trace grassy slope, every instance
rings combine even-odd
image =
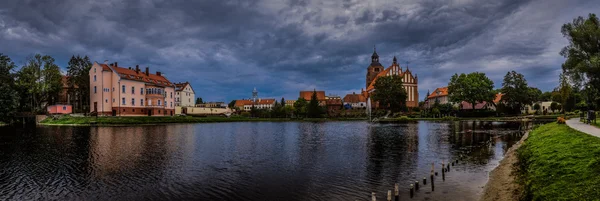
[[[600,200],[600,138],[588,135],[574,130],[565,125],[560,125],[555,123],[551,123],[539,127],[530,133],[529,137],[518,152],[520,160],[521,176],[521,180],[525,183],[526,200]]]
[[[48,118],[40,123],[50,125],[88,125],[94,123],[99,125],[122,124],[146,124],[169,123],[197,123],[220,122],[236,122],[259,121],[328,121],[331,119],[318,118],[320,119],[304,119],[300,120],[281,118],[247,118],[239,117],[235,118],[215,117],[195,117],[185,116],[169,117],[171,116],[163,117],[150,117],[146,116],[126,117],[72,117],[64,116],[56,120]],[[360,119],[334,119],[339,121],[346,120],[362,120]]]

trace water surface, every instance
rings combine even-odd
[[[487,179],[487,175],[499,162],[508,148],[519,138],[520,123],[484,122],[432,122],[422,121],[417,123],[399,124],[369,124],[365,122],[257,122],[181,124],[123,127],[50,127],[20,128],[0,127],[0,200],[288,200],[367,200],[374,191],[382,201],[395,182],[401,183],[401,200],[407,200],[409,183],[428,177],[432,162],[436,162],[436,169],[440,174],[436,179],[435,192],[428,185],[415,194],[414,200],[478,200]],[[443,182],[439,168],[442,161],[455,160],[462,155],[466,158],[454,166]]]

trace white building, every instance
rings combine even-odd
[[[367,101],[365,97],[361,94],[358,94],[355,93],[351,94],[347,94],[343,99],[343,104],[344,106],[348,105],[352,107],[350,108],[366,108],[366,103]]]
[[[176,89],[176,93],[175,102],[176,106],[189,107],[193,107],[195,104],[195,93],[192,87],[189,82],[186,82],[182,83],[175,83]]]

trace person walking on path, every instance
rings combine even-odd
[[[566,123],[568,126],[572,128],[581,132],[585,133],[598,137],[600,137],[600,128],[587,124],[580,122],[580,118],[572,118],[568,120],[567,119]]]

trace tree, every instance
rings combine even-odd
[[[539,97],[539,101],[551,101],[552,99],[552,92],[545,92]]]
[[[43,112],[42,103],[53,104],[57,102],[59,94],[62,88],[62,76],[58,66],[54,63],[54,59],[49,56],[44,56],[37,54],[33,58],[29,58],[26,65],[22,67],[20,71],[17,74],[17,85],[24,93],[22,99],[25,99],[32,112]]]
[[[81,58],[78,54],[77,58],[73,55],[68,63],[67,70],[67,75],[68,77],[67,82],[69,98],[69,103],[73,104],[75,111],[84,112],[89,111],[90,83],[90,79],[89,72],[92,66],[90,59],[86,56]]]
[[[559,88],[560,100],[561,105],[567,107],[563,107],[565,113],[568,108],[570,112],[570,108],[568,106],[568,102],[572,95],[573,90],[570,84],[568,79],[569,79],[565,74],[561,74],[560,77],[560,84]]]
[[[322,113],[321,109],[319,105],[319,102],[317,98],[316,90],[312,93],[311,100],[310,100],[307,106],[307,113],[309,117],[314,118],[320,117]]]
[[[534,96],[539,96],[538,91],[540,90],[530,88],[528,85],[526,80],[523,75],[514,71],[509,71],[505,76],[503,82],[501,91],[504,95],[502,97],[502,101],[506,103],[513,113],[518,113],[527,105],[531,105],[535,99],[540,99]]]
[[[471,104],[473,109],[475,109],[475,104],[479,103],[484,102],[492,103],[495,98],[495,94],[493,90],[494,83],[484,73],[476,72],[466,74],[456,74],[452,76],[448,85],[448,89],[449,99],[451,102],[460,103],[464,101]]]
[[[560,55],[565,57],[566,61],[562,64],[563,74],[575,83],[576,89],[582,83],[587,81],[587,85],[594,86],[592,90],[597,91],[600,89],[596,86],[600,86],[600,21],[596,15],[590,13],[587,19],[581,16],[575,19],[570,23],[564,24],[561,29],[563,36],[568,39],[569,44],[561,50]]]
[[[541,107],[538,103],[536,103],[533,105],[533,109],[537,112],[536,113],[540,111]]]
[[[202,104],[203,103],[203,99],[200,97],[198,97],[195,102],[195,104]],[[234,106],[235,103],[235,100],[232,101]],[[230,104],[231,106],[231,101]]]
[[[540,89],[533,87],[529,87],[528,95],[529,94],[533,103],[534,102],[542,101],[542,91]]]
[[[550,109],[554,112],[557,110],[559,110],[559,104],[556,102],[552,102],[550,106]]]
[[[234,108],[236,101],[237,100],[232,100],[228,105],[229,108]],[[201,103],[201,100],[197,99],[196,102],[196,104],[200,104],[198,102],[200,101]]]
[[[306,114],[306,108],[308,104],[308,102],[303,98],[298,98],[296,102],[294,103],[294,107],[296,115],[301,116],[307,115]]]
[[[15,75],[12,71],[16,68],[16,66],[9,57],[0,53],[0,106],[0,121],[8,122],[9,118],[13,116],[16,111],[18,104],[18,99],[17,92],[15,89]]]
[[[406,105],[407,94],[403,86],[402,80],[401,76],[393,75],[391,76],[387,76],[379,77],[376,81],[374,85],[375,90],[372,94],[372,99],[378,102],[379,106],[385,109],[391,110],[393,112],[397,112],[403,109]]]

